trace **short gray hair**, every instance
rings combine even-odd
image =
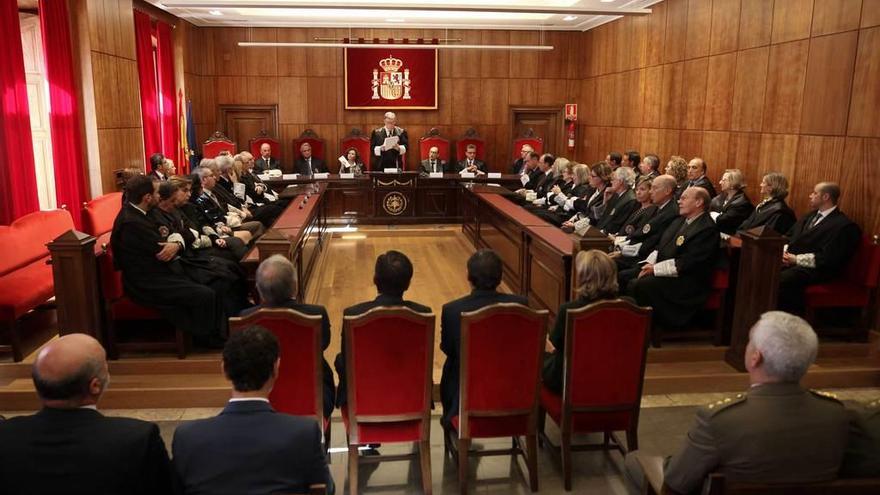
[[[234,161],[233,157],[226,155],[221,155],[215,158],[218,169],[221,173],[225,172],[234,167]]]
[[[280,254],[276,254],[261,262],[256,273],[256,287],[264,305],[276,306],[296,296],[297,274],[291,261]]]
[[[617,179],[625,183],[628,188],[632,188],[635,182],[635,173],[632,168],[626,167],[619,167],[613,171],[611,175],[612,179]]]
[[[818,347],[818,338],[811,326],[803,318],[781,311],[770,311],[762,314],[759,320],[752,328],[750,332],[750,342],[762,354],[764,361],[764,367],[768,375],[786,382],[799,382],[816,358]]]

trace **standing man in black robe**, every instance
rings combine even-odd
[[[406,130],[396,125],[396,113],[387,111],[384,115],[384,125],[372,131],[370,145],[373,152],[373,157],[371,169],[381,171],[385,168],[392,168],[405,169],[405,156],[408,146],[408,138]],[[398,142],[392,146],[387,148],[384,146],[385,140],[390,137],[398,137]]]
[[[211,347],[221,346],[226,323],[222,308],[215,293],[211,288],[193,281],[186,273],[179,259],[185,242],[180,234],[172,234],[167,226],[160,225],[148,216],[148,212],[158,204],[158,183],[146,176],[133,176],[126,185],[129,201],[125,204],[115,220],[111,240],[115,266],[121,270],[125,294],[138,304],[155,309],[179,328],[187,330],[193,335],[196,344]]]

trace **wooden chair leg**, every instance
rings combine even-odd
[[[443,430],[444,448],[444,456],[451,455],[453,451],[451,441],[451,429],[446,425],[441,422],[442,432]]]
[[[627,452],[632,452],[638,450],[638,442],[637,425],[633,425],[626,431],[627,441]]]
[[[24,357],[22,346],[20,327],[17,319],[8,326],[10,337],[11,348],[14,362],[21,362]]]
[[[106,348],[109,360],[119,360],[119,351],[116,332],[117,330],[117,325],[110,312],[108,312],[106,317],[107,325],[106,332],[107,340],[107,344]]]
[[[546,434],[545,427],[546,429],[546,413],[543,408],[539,408],[538,412],[537,427],[537,441],[539,447],[543,448],[544,444],[544,440],[543,438]]]
[[[423,493],[426,495],[431,495],[432,491],[432,481],[430,455],[430,444],[429,440],[423,440],[419,442],[420,465]]]
[[[349,445],[348,450],[348,470],[349,492],[352,495],[358,495],[358,475],[359,453],[357,445]]]
[[[468,490],[468,480],[469,458],[469,451],[471,440],[467,439],[459,438],[458,443],[459,485],[461,494],[466,495]]]
[[[178,359],[185,359],[187,354],[187,340],[186,335],[183,331],[178,328],[175,328],[175,340],[177,355]]]
[[[572,442],[571,431],[567,432],[563,431],[561,435],[561,456],[564,481],[564,487],[565,491],[571,491],[572,487],[572,467],[571,452]]]
[[[526,435],[527,452],[526,459],[526,463],[528,467],[530,488],[532,492],[538,492],[538,476],[537,449],[538,435],[536,433],[531,435]]]
[[[611,437],[610,432],[606,431],[604,432],[603,433],[603,447],[608,450]]]
[[[324,452],[327,459],[328,463],[330,463],[330,457],[328,454],[329,449],[331,445],[332,437],[332,421],[327,420],[327,427],[324,432]]]
[[[662,329],[655,324],[651,330],[651,338],[652,346],[656,348],[662,348]]]
[[[724,345],[724,323],[725,305],[722,301],[722,303],[716,311],[714,322],[714,327],[713,344],[716,346],[720,346]]]

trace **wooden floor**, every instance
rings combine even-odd
[[[442,305],[469,292],[470,288],[466,278],[466,261],[474,250],[461,233],[459,226],[426,226],[398,227],[377,226],[364,228],[352,233],[336,232],[326,245],[305,296],[307,302],[325,305],[331,318],[331,344],[324,354],[331,365],[340,348],[342,312],[345,307],[377,296],[371,277],[376,257],[387,250],[395,249],[405,253],[414,264],[414,277],[406,298],[431,307],[437,316],[434,367],[435,398],[445,357],[439,349],[440,337],[439,319]],[[102,407],[123,409],[146,408],[211,407],[223,405],[229,394],[229,385],[220,373],[220,357],[218,352],[193,353],[182,361],[166,355],[128,357],[110,364],[112,384],[102,401]],[[738,392],[748,387],[748,377],[727,365],[722,358],[727,348],[696,344],[673,344],[649,351],[644,394],[671,394],[705,392]],[[818,388],[880,387],[880,335],[873,333],[872,342],[863,344],[822,343],[817,361],[806,377],[807,386]],[[22,363],[0,362],[0,410],[31,410],[39,407],[30,376],[30,368],[35,352]]]

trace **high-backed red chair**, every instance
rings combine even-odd
[[[709,297],[704,305],[704,309],[708,310],[715,311],[713,330],[713,344],[717,346],[724,345],[725,335],[724,326],[730,275],[728,268],[717,268],[713,275]]]
[[[21,361],[24,357],[21,336],[20,319],[31,311],[47,305],[47,301],[54,296],[54,282],[52,266],[49,264],[50,254],[46,245],[62,234],[75,228],[72,218],[68,210],[58,209],[47,211],[38,211],[24,215],[7,226],[0,226],[0,244],[6,247],[0,261],[0,334],[4,333],[8,334],[9,344],[0,346],[3,351],[11,351],[15,362]]]
[[[511,152],[512,161],[515,161],[521,158],[521,150],[522,146],[527,144],[531,146],[535,152],[541,155],[543,152],[543,138],[536,135],[533,129],[529,128],[524,130],[522,134],[513,140]]]
[[[486,162],[486,151],[485,140],[479,137],[476,130],[473,128],[469,128],[456,142],[455,146],[456,154],[455,161],[460,161],[466,158],[465,153],[468,145],[472,144],[476,146],[476,159]]]
[[[263,144],[269,144],[271,147],[271,157],[280,160],[282,159],[282,148],[280,142],[273,138],[269,137],[266,130],[261,130],[258,136],[257,136],[249,140],[249,148],[250,152],[255,158],[259,158],[261,156],[260,149]]]
[[[827,283],[808,286],[805,293],[806,318],[812,323],[815,319],[815,310],[833,307],[861,308],[860,324],[853,330],[853,337],[864,341],[868,340],[869,321],[869,307],[874,298],[880,279],[880,247],[877,236],[864,236],[855,254],[851,259],[843,275],[838,279]]]
[[[350,494],[358,494],[358,463],[406,459],[413,455],[359,457],[358,446],[379,443],[413,442],[418,443],[423,493],[431,494],[430,439],[430,425],[435,315],[421,314],[405,307],[379,307],[360,315],[344,317],[343,336],[346,353],[347,405],[342,408],[342,415],[348,436],[348,470]]]
[[[419,139],[419,161],[428,159],[430,148],[435,146],[438,147],[439,155],[440,159],[449,163],[451,159],[450,145],[450,141],[440,135],[440,131],[436,128],[431,128],[424,136]]]
[[[97,262],[98,276],[101,285],[108,356],[112,359],[117,359],[122,351],[174,351],[181,360],[187,356],[188,338],[182,330],[175,328],[174,342],[120,342],[118,338],[119,322],[146,321],[165,322],[164,318],[156,310],[142,306],[130,300],[124,293],[121,274],[114,266],[110,242],[113,223],[121,208],[122,193],[115,192],[106,194],[83,204],[82,216],[84,232],[97,238],[96,244],[100,249]]]
[[[355,148],[357,151],[360,158],[364,165],[366,171],[369,167],[372,153],[371,153],[369,137],[359,128],[352,128],[349,133],[340,141],[340,155],[344,154],[349,148]]]
[[[458,461],[460,493],[466,494],[468,486],[469,456],[502,455],[522,455],[528,468],[529,482],[531,491],[538,491],[537,454],[538,393],[540,383],[541,359],[547,325],[548,311],[531,309],[520,304],[500,303],[462,314],[461,331],[459,413],[451,419],[451,424],[445,434],[445,446]],[[513,437],[513,447],[509,449],[468,452],[473,438]],[[526,449],[522,448],[519,436],[526,436]]]
[[[213,135],[203,144],[203,158],[216,158],[222,151],[226,151],[233,155],[237,153],[237,149],[236,144],[227,137],[221,131],[215,131]]]
[[[622,300],[599,301],[584,307],[568,311],[566,323],[563,390],[561,396],[542,386],[541,407],[561,429],[561,452],[565,490],[571,490],[572,461],[571,450],[607,450],[613,448],[623,453],[638,449],[638,423],[649,334],[651,326],[651,309],[639,307]],[[571,445],[573,434],[604,432],[604,444]],[[613,432],[622,430],[626,432],[628,448],[624,448]],[[541,434],[544,441],[550,444],[544,432],[544,416],[542,411],[541,422]]]
[[[297,416],[307,416],[316,420],[324,433],[325,452],[331,441],[330,420],[323,415],[323,384],[322,319],[321,315],[307,315],[292,309],[282,308],[279,309],[261,309],[243,317],[233,317],[229,319],[230,332],[240,331],[252,326],[258,325],[272,332],[278,339],[282,358],[278,377],[269,397],[270,404],[276,411]]]
[[[316,134],[311,128],[304,130],[299,137],[293,140],[293,154],[296,160],[297,159],[301,158],[300,147],[305,143],[309,143],[312,150],[312,156],[327,161],[325,154],[325,141]]]

